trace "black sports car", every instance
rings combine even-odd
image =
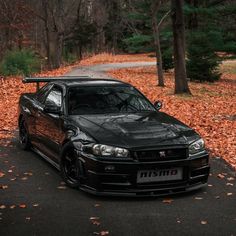
[[[52,164],[59,169],[64,180],[70,187],[79,188],[88,192],[101,195],[147,196],[152,195],[160,195],[178,193],[197,189],[206,185],[209,174],[209,156],[204,146],[204,142],[198,134],[190,128],[176,119],[160,111],[161,103],[157,101],[153,106],[148,99],[135,88],[129,84],[116,80],[61,77],[63,78],[26,78],[23,82],[49,82],[35,93],[24,94],[20,97],[19,106],[19,137],[22,148],[27,149],[31,148]]]

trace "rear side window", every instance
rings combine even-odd
[[[54,106],[61,107],[62,105],[62,92],[58,87],[57,89],[56,87],[52,89],[49,93],[45,101],[45,105],[46,103],[51,105]]]
[[[48,93],[52,86],[52,84],[48,84],[44,86],[38,91],[36,97],[37,95],[37,99],[40,103],[44,103],[44,102]]]

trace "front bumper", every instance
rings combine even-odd
[[[97,160],[99,159],[84,156],[80,156],[83,170],[83,180],[81,185],[81,189],[87,192],[98,195],[123,196],[158,196],[181,193],[195,190],[204,187],[206,184],[208,179],[210,167],[208,162],[209,158],[207,153],[192,160],[190,159],[160,162],[141,162],[132,160],[128,161],[113,161]],[[180,180],[155,182],[141,183],[137,183],[137,173],[141,170],[147,170],[176,168],[181,167],[183,171],[183,178]]]

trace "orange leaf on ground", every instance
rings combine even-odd
[[[217,177],[221,179],[225,178],[226,177],[222,174],[218,174]]]
[[[0,178],[1,178],[6,175],[2,172],[0,172]]]
[[[19,204],[19,207],[22,208],[26,208],[26,205],[24,204]]]
[[[201,221],[202,226],[203,225],[205,225],[209,222],[205,221]]]
[[[109,235],[109,231],[101,231],[100,234],[102,236],[104,236]]]
[[[0,189],[7,189],[8,187],[8,185],[0,185]]]
[[[165,199],[161,202],[165,203],[170,204],[173,202],[173,199],[172,199],[166,198],[168,199]]]

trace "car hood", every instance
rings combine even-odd
[[[187,145],[195,140],[199,138],[198,134],[178,120],[162,112],[152,112],[148,113],[144,113],[124,114],[94,115],[72,116],[71,118],[75,124],[82,131],[96,140],[96,142],[104,144],[129,148],[140,148],[175,145]]]

